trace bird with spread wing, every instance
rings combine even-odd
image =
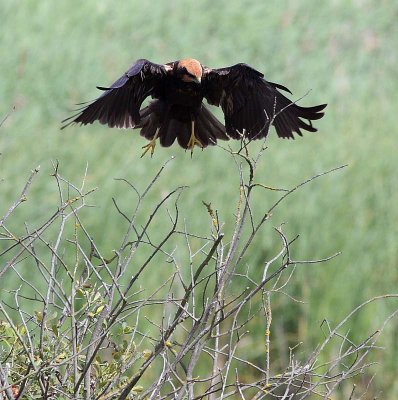
[[[129,70],[109,87],[97,87],[103,92],[96,100],[84,104],[77,114],[63,121],[66,124],[62,128],[74,123],[86,125],[97,121],[110,127],[140,129],[140,134],[150,141],[144,147],[143,155],[149,151],[153,155],[157,140],[165,147],[171,146],[176,140],[181,147],[192,151],[195,145],[202,148],[216,144],[218,139],[224,140],[245,138],[252,140],[266,137],[271,124],[275,127],[278,136],[284,138],[294,138],[294,133],[302,136],[301,130],[316,132],[311,122],[321,118],[326,104],[309,107],[300,106],[283,95],[280,90],[291,92],[284,86],[266,81],[263,74],[246,64],[242,63],[229,67],[217,69],[208,68],[195,59],[185,59],[160,65],[141,58],[133,64]],[[204,98],[210,105],[221,106],[225,120],[225,126],[209,111],[203,103]],[[148,106],[141,108],[143,101],[150,96],[154,99]]]

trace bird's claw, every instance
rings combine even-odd
[[[191,150],[191,155],[193,154],[193,150],[195,145],[203,149],[203,145],[196,137],[194,133],[192,133],[189,141],[186,148]]]
[[[142,145],[142,149],[146,149],[142,152],[141,158],[150,150],[151,150],[150,154],[152,159],[156,145],[156,141],[158,137],[160,129],[160,128],[161,127],[157,128],[155,133],[152,139],[147,145],[143,146]]]
[[[142,149],[144,149],[143,154],[142,152],[141,159],[150,149],[150,153],[151,159],[153,155],[155,150],[156,144],[156,138],[154,138],[146,145],[142,146]]]

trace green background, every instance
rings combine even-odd
[[[59,160],[62,174],[75,183],[80,182],[88,163],[87,186],[99,188],[90,200],[98,207],[86,215],[86,221],[99,245],[108,252],[117,246],[121,221],[112,205],[112,197],[117,197],[122,206],[131,206],[132,197],[115,178],[126,177],[142,189],[155,172],[170,156],[176,156],[150,198],[152,203],[180,183],[191,186],[184,195],[185,216],[191,230],[205,232],[209,228],[201,201],[211,201],[228,228],[233,222],[237,183],[236,166],[220,147],[195,152],[193,158],[175,145],[168,149],[157,148],[154,157],[140,159],[141,147],[146,144],[136,131],[110,130],[102,126],[72,127],[60,132],[60,121],[68,116],[74,104],[97,97],[96,85],[107,86],[122,74],[135,59],[142,58],[161,63],[192,56],[211,68],[246,62],[264,73],[266,78],[290,87],[296,100],[311,90],[300,105],[328,104],[325,117],[316,123],[320,133],[308,134],[294,141],[278,140],[273,130],[257,174],[265,185],[290,187],[317,173],[344,164],[348,167],[315,183],[293,195],[281,206],[259,238],[252,256],[253,268],[274,251],[278,242],[271,228],[287,221],[285,229],[289,236],[301,235],[294,247],[295,259],[321,258],[342,250],[342,255],[331,262],[315,267],[299,267],[288,292],[304,302],[300,305],[282,297],[276,300],[273,330],[280,343],[304,342],[310,350],[324,337],[319,326],[324,318],[336,324],[354,307],[372,296],[397,292],[398,275],[397,136],[398,3],[394,1],[236,1],[154,1],[148,2],[78,1],[72,0],[14,1],[0,0],[1,15],[0,64],[0,117],[15,109],[0,129],[0,216],[20,193],[30,171],[39,164],[42,168],[28,199],[13,219],[13,226],[23,232],[23,221],[34,223],[43,219],[56,204],[56,188],[50,177],[53,160]],[[392,319],[379,342],[384,348],[374,353],[372,360],[380,363],[372,372],[378,372],[366,396],[394,399],[398,396],[398,358],[397,319]],[[350,327],[353,338],[366,339],[398,305],[392,300],[368,308],[355,319]],[[277,195],[264,192],[256,197],[256,207],[268,209]],[[364,385],[370,380],[370,375],[361,378]],[[283,358],[282,344],[277,356]]]

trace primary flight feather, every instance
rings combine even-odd
[[[185,59],[161,65],[142,59],[135,62],[127,72],[109,87],[97,87],[103,92],[97,99],[81,108],[77,114],[63,121],[67,123],[62,128],[74,123],[86,125],[97,121],[110,127],[140,129],[140,134],[151,142],[144,147],[144,155],[149,149],[152,155],[158,138],[161,146],[169,147],[177,140],[181,147],[192,150],[195,145],[203,148],[217,143],[218,139],[225,140],[247,138],[251,140],[263,138],[267,135],[271,124],[275,127],[278,136],[284,138],[294,138],[294,132],[302,137],[302,130],[313,132],[318,130],[312,126],[312,121],[322,118],[326,104],[309,107],[302,107],[296,104],[283,95],[280,90],[290,92],[286,87],[265,80],[262,73],[243,63],[221,69],[212,69],[204,66],[195,59]],[[225,120],[225,126],[202,104],[205,98],[210,105],[221,106]],[[141,108],[143,102],[149,95],[154,99],[147,107]]]

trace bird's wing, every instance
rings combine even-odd
[[[78,111],[78,113],[61,122],[65,123],[62,129],[71,124],[76,123],[85,125],[90,124],[97,120],[102,124],[108,125],[109,127],[128,128],[133,127],[140,122],[140,117],[139,113],[141,105],[145,98],[153,94],[172,69],[172,63],[163,65],[156,64],[144,59],[140,59],[133,64],[128,71],[109,87],[96,87],[104,92],[95,100],[84,105]]]
[[[205,97],[210,104],[222,107],[224,114],[227,134],[233,138],[238,139],[243,135],[251,139],[257,139],[266,136],[269,130],[270,124],[274,125],[279,137],[288,138],[294,138],[293,131],[302,136],[301,129],[313,132],[318,130],[312,126],[312,120],[320,119],[325,113],[321,112],[327,104],[310,107],[301,107],[286,98],[279,90],[283,90],[292,93],[286,87],[265,80],[263,74],[246,64],[237,64],[233,66],[219,69],[212,69],[205,67],[202,82]]]

